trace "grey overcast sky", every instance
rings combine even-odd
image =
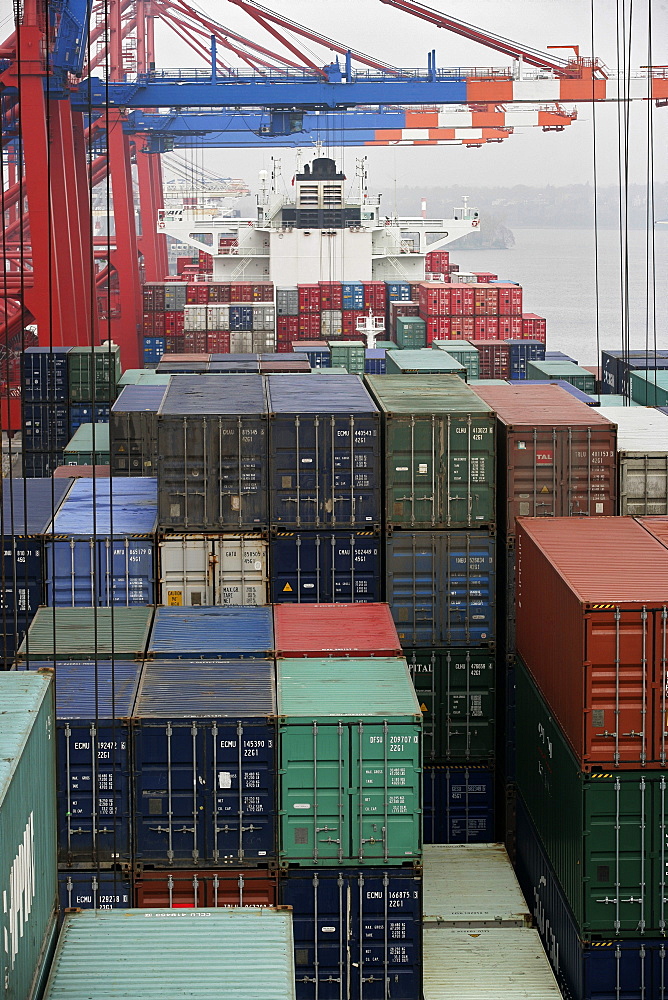
[[[463,182],[473,185],[560,185],[593,181],[593,114],[591,105],[578,105],[578,120],[561,133],[544,133],[538,128],[522,128],[503,142],[472,149],[453,147],[368,149],[370,190],[407,185],[430,186]],[[652,27],[652,64],[668,66],[668,0],[535,0],[430,0],[430,6],[485,29],[545,51],[549,45],[579,45],[582,56],[592,53],[592,7],[594,24],[594,52],[611,70],[622,65],[618,49],[617,10],[632,10],[630,64],[634,70],[649,63],[648,39],[650,18]],[[402,67],[426,67],[428,50],[436,49],[438,66],[508,66],[507,58],[485,47],[423,22],[376,0],[265,0],[266,6],[337,40]],[[281,157],[283,176],[292,177],[295,159],[294,150],[223,150],[189,155],[225,176],[243,176],[254,189],[258,170],[269,166],[272,155]],[[599,184],[617,183],[617,108],[613,103],[595,108]],[[283,54],[287,54],[235,4],[226,0],[200,0],[192,5],[215,20]],[[631,112],[630,179],[644,184],[647,169],[648,103],[634,102]],[[196,66],[197,57],[160,24],[156,30],[157,66]],[[666,180],[665,166],[668,150],[668,107],[652,110],[655,180]],[[354,163],[361,150],[349,147],[342,155],[348,176],[354,173]],[[310,53],[320,62],[329,61],[324,50],[313,46]]]

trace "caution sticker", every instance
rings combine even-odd
[[[183,596],[181,591],[168,591],[167,598],[167,606],[183,606]]]
[[[289,583],[286,583],[283,589],[284,593],[293,591],[293,589]]]

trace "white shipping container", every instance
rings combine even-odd
[[[230,353],[254,353],[253,348],[253,335],[252,331],[230,331]]]
[[[668,417],[661,411],[646,407],[608,407],[604,405],[596,410],[617,425],[619,513],[637,516],[668,515]]]
[[[423,921],[425,925],[469,927],[487,926],[532,927],[532,918],[504,846],[500,844],[424,844],[423,867],[424,878],[423,891]]]
[[[470,928],[425,926],[423,936],[423,1000],[561,1000],[562,996],[542,945],[538,932],[529,928],[494,928],[488,927]]]
[[[253,331],[273,330],[275,326],[275,310],[273,305],[264,303],[260,303],[255,305],[253,309]]]
[[[175,606],[255,606],[268,604],[268,543],[260,533],[210,535],[196,534],[163,535],[158,544],[159,566],[159,599],[161,604]]]
[[[197,332],[206,331],[207,327],[207,306],[203,305],[184,305],[184,331]]]
[[[253,332],[252,341],[252,353],[274,353],[276,348],[276,342],[275,333],[271,331],[262,330]]]
[[[321,313],[321,333],[324,338],[330,337],[341,336],[342,332],[342,310],[323,310]]]
[[[207,306],[207,325],[209,330],[229,330],[229,305],[225,304],[215,304]]]

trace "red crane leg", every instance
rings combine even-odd
[[[100,337],[93,272],[94,266],[91,256],[92,222],[87,167],[87,157],[83,113],[74,113],[72,117],[72,125],[74,152],[74,181],[76,185],[76,194],[81,235],[82,257],[82,293],[89,336],[88,342],[98,344],[102,338]]]
[[[142,235],[138,240],[139,249],[144,259],[145,281],[162,281],[167,273],[165,238],[164,234],[158,234],[156,229],[158,209],[162,207],[162,182],[159,162],[156,170],[154,161],[159,160],[159,154],[149,154],[143,151],[148,144],[143,136],[136,136],[135,145],[139,192],[139,203]]]
[[[108,148],[113,204],[116,249],[111,252],[110,262],[118,274],[120,317],[110,321],[112,337],[120,347],[123,369],[140,367],[139,334],[142,316],[141,307],[142,303],[138,261],[138,252],[129,143],[128,137],[123,133],[123,115],[111,109],[108,114]]]

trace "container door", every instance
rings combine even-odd
[[[179,719],[171,721],[150,722],[140,720],[135,731],[135,847],[137,860],[165,865],[181,860],[189,864],[203,859],[204,832],[207,779],[203,742],[194,721]]]
[[[619,455],[620,503],[620,513],[636,516],[664,515],[668,513],[668,456],[656,454],[643,456]]]
[[[154,591],[154,557],[151,537],[135,538],[104,539],[98,541],[98,602],[103,606],[117,605],[128,606],[153,604],[155,600]]]
[[[240,606],[263,606],[268,603],[267,552],[267,542],[259,535],[224,535],[212,542],[215,590],[213,603],[217,605]]]
[[[292,907],[295,963],[296,1000],[341,1000],[352,997],[348,985],[352,956],[349,948],[351,919],[351,882],[341,873],[330,873],[315,871],[292,872],[281,881],[280,903]]]
[[[610,764],[643,767],[653,757],[655,721],[652,711],[652,690],[653,628],[652,613],[609,607],[585,615],[585,736],[584,755],[589,763],[606,767]]]
[[[325,725],[314,722],[310,725],[294,724],[283,726],[281,730],[281,854],[283,861],[300,863],[333,861],[346,864],[351,855],[350,832],[350,752],[348,727],[341,724]]]
[[[654,861],[649,881],[651,896],[651,928],[657,928],[663,934],[668,921],[668,784],[664,774],[654,774],[652,784],[652,829]]]
[[[495,541],[488,532],[443,532],[434,536],[438,549],[438,626],[440,630],[438,640],[431,645],[456,646],[471,646],[488,645],[495,639]]]
[[[273,417],[270,457],[272,472],[271,495],[271,520],[273,525],[298,528],[315,527],[321,525],[321,482],[320,455],[318,447],[320,418],[295,416]]]
[[[58,837],[60,862],[89,865],[130,859],[130,785],[128,731],[126,727],[117,723],[85,723],[78,720],[58,720]]]
[[[389,526],[430,528],[438,526],[444,516],[441,499],[442,479],[441,457],[443,453],[442,420],[432,413],[431,417],[416,418],[412,415],[403,419],[388,419],[386,423],[387,434],[386,449],[387,474],[386,515]]]
[[[616,453],[614,432],[595,432],[589,428],[580,430],[569,428],[561,433],[562,464],[561,473],[562,487],[559,514],[565,516],[583,514],[592,515],[614,515],[616,494],[615,476],[616,472]]]
[[[103,564],[97,566],[94,539],[64,538],[47,542],[47,604],[51,606],[73,607],[78,606],[91,607],[99,603],[98,593],[100,585],[95,583],[99,578]]]
[[[213,517],[209,527],[221,529],[240,529],[266,525],[268,519],[266,458],[267,442],[267,426],[265,418],[260,416],[255,418],[239,416],[235,418],[212,418],[211,425],[212,434],[211,453],[218,456],[218,462],[204,472],[209,482],[211,508]]]
[[[368,869],[358,874],[350,873],[349,878],[351,906],[350,976],[349,997],[367,1000],[410,1000],[421,995],[421,924],[422,918],[421,879],[398,872]]]
[[[515,516],[536,516],[553,517],[560,513],[559,448],[558,433],[556,429],[534,428],[533,431],[519,431],[509,433],[507,461],[508,469],[507,516],[507,528],[509,535],[515,535]]]
[[[272,575],[271,592],[273,603],[323,603],[329,600],[325,586],[327,582],[324,560],[324,551],[326,543],[320,534],[311,533],[277,532],[271,539],[271,557],[270,562]]]
[[[431,532],[421,532],[411,533],[397,532],[387,540],[387,596],[402,645],[435,647],[441,644],[441,631],[438,625],[440,617],[440,604],[443,598],[441,579],[438,572],[437,541],[441,536]]]
[[[209,444],[206,418],[185,418],[165,418],[158,421],[158,475],[161,485],[159,492],[159,521],[161,525],[188,531],[206,530],[210,527],[219,527],[211,522],[217,510],[210,511],[208,505],[207,479],[204,475],[204,469],[210,468]]]
[[[473,419],[470,415],[460,419],[449,415],[442,419],[441,429],[443,434],[441,475],[442,493],[439,516],[443,524],[448,527],[468,527],[492,523],[495,519],[495,447],[494,424],[492,420]]]
[[[322,468],[322,522],[333,527],[362,527],[380,524],[380,466],[379,443],[377,426],[371,416],[340,415],[321,419],[322,454],[326,456],[326,468]]]
[[[595,774],[584,785],[585,858],[581,884],[584,895],[585,923],[589,931],[610,934],[632,934],[649,927],[651,919],[652,833],[652,779],[650,775],[614,776],[607,774],[597,781]]]
[[[210,776],[205,813],[208,825],[207,838],[207,861],[230,864],[270,863],[276,856],[275,801],[274,770],[275,766],[275,737],[273,729],[265,724],[255,725],[241,722],[231,723],[227,720],[208,724],[202,730],[206,735],[206,750],[210,765]]]
[[[211,606],[215,604],[213,579],[216,542],[211,537],[192,535],[165,536],[159,543],[160,572],[158,601],[165,606]]]
[[[421,730],[419,726],[361,722],[350,727],[351,749],[351,769],[353,790],[350,815],[352,856],[361,863],[394,864],[420,859],[421,846]]]
[[[668,607],[664,606],[659,610],[652,611],[653,627],[653,636],[652,675],[654,680],[653,703],[651,715],[654,721],[654,735],[653,760],[658,761],[664,767],[668,761]]]
[[[327,600],[337,603],[374,602],[381,599],[380,541],[374,532],[332,533],[325,548],[329,550],[327,558]]]

